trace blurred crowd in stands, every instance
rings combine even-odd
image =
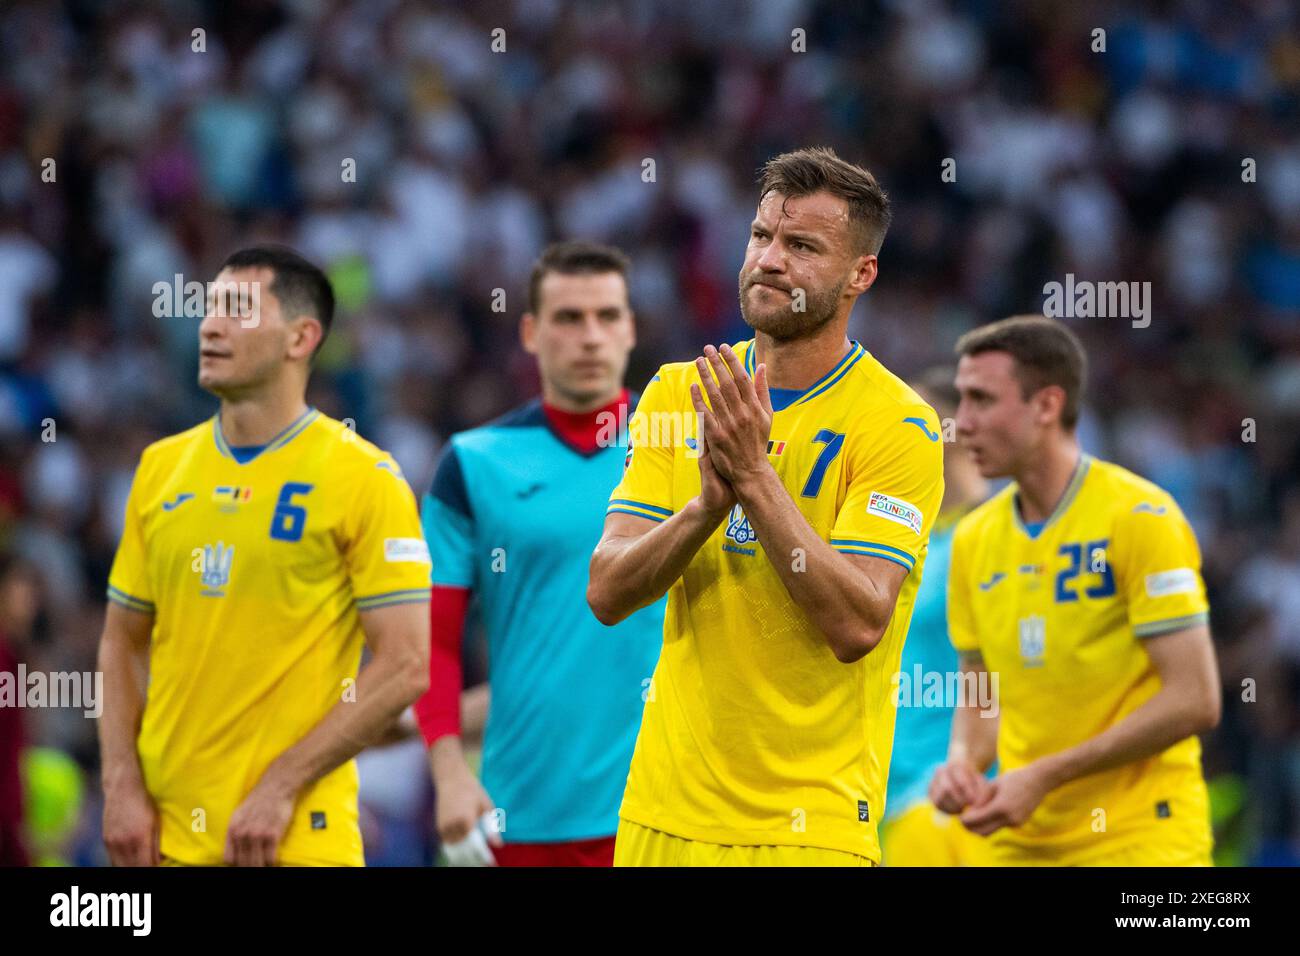
[[[748,338],[735,295],[760,164],[785,148],[824,144],[873,170],[891,196],[896,219],[880,258],[880,278],[853,315],[852,335],[903,376],[950,359],[955,337],[980,322],[1043,308],[1045,283],[1066,279],[1151,282],[1150,326],[1118,318],[1070,319],[1092,358],[1083,444],[1169,488],[1193,522],[1201,543],[1224,684],[1225,719],[1205,743],[1222,863],[1300,863],[1300,8],[1286,0],[1238,4],[1188,0],[1143,4],[965,0],[516,2],[19,0],[0,8],[0,550],[0,651],[34,671],[93,671],[106,583],[135,461],[146,443],[212,415],[216,401],[196,388],[197,317],[158,313],[156,283],[207,281],[227,253],[251,240],[282,240],[329,269],[341,307],[314,378],[309,401],[395,453],[418,495],[426,491],[442,441],[536,394],[536,370],[516,342],[530,262],[548,240],[583,237],[616,243],[631,255],[640,340],[628,383],[638,389],[661,361],[693,358],[704,344]],[[29,856],[44,862],[99,863],[96,726],[75,709],[21,711]],[[366,754],[362,762],[368,857],[377,864],[432,860],[431,797],[418,740]]]

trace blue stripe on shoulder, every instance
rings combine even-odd
[[[454,443],[448,442],[437,467],[430,492],[431,496],[453,511],[466,517],[471,517],[472,511],[461,464]]]

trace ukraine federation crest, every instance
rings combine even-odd
[[[736,504],[732,509],[727,520],[727,528],[724,536],[741,545],[747,544],[757,541],[757,535],[751,526],[740,505]]]
[[[201,573],[202,596],[225,597],[224,587],[228,586],[233,558],[234,545],[226,546],[220,541],[213,545],[204,545]]]
[[[1045,618],[1041,615],[1031,615],[1019,621],[1019,646],[1023,667],[1043,667],[1045,651]]]

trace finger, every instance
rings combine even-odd
[[[234,836],[232,832],[228,830],[225,846],[223,853],[223,863],[228,866],[233,866],[237,865],[237,855],[234,843]]]
[[[989,819],[975,823],[967,824],[963,821],[964,824],[969,831],[985,838],[1003,827],[1008,825],[1009,821],[1001,813]]]
[[[945,783],[937,787],[932,800],[939,809],[947,813],[958,813],[965,805],[961,798],[950,785]]]
[[[248,840],[249,852],[249,865],[255,867],[262,867],[266,865],[263,836],[255,835]]]
[[[992,794],[995,789],[992,782],[984,775],[980,773],[968,764],[960,764],[960,770],[961,778],[969,801],[975,803],[984,803]]]
[[[970,802],[975,806],[983,806],[992,800],[996,793],[996,787],[991,783],[981,778],[974,787],[973,796]]]
[[[946,766],[941,769],[942,781],[948,793],[964,805],[969,802],[969,793],[957,767],[953,766]]]
[[[717,349],[711,346],[705,346],[705,356],[718,383],[719,390],[728,411],[736,411],[743,403],[743,397],[738,389],[736,380],[724,359]]]
[[[261,865],[259,846],[256,840],[252,835],[243,837],[241,849],[241,865],[248,867],[259,866]]]
[[[700,385],[693,383],[690,386],[690,392],[693,406],[695,410],[701,417],[709,411],[708,407],[703,398]]]
[[[770,415],[774,414],[768,385],[766,368],[765,364],[760,364],[756,370],[754,382],[755,395],[764,410]]]
[[[951,781],[946,779],[936,789],[935,797],[933,801],[938,808],[946,813],[953,814],[960,813],[965,807],[967,802],[957,790],[952,786]]]
[[[717,420],[715,414],[705,401],[699,385],[693,383],[690,387],[693,406],[699,419],[700,426],[698,430],[697,441],[701,458],[706,454],[706,432],[717,427]]]
[[[721,393],[717,382],[711,370],[711,366],[706,358],[699,356],[696,360],[696,366],[704,393],[707,394],[710,406],[716,413],[726,409],[726,402]]]
[[[961,816],[961,821],[963,825],[975,832],[1002,816],[1001,806],[992,802],[981,807],[969,807]]]
[[[736,387],[738,394],[744,402],[752,402],[755,398],[753,384],[741,361],[729,345],[724,344],[719,351],[720,356],[724,362]]]
[[[263,840],[261,846],[262,865],[269,867],[275,866],[277,862],[279,841],[277,837],[268,835]]]
[[[927,794],[931,802],[940,810],[951,813],[950,807],[955,799],[948,781],[945,769],[941,767],[934,775],[927,790]]]

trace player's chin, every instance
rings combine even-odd
[[[757,331],[766,334],[779,341],[783,341],[799,337],[805,330],[805,323],[801,317],[794,314],[789,307],[768,309],[749,309],[744,314],[747,324]]]
[[[1010,467],[1006,462],[995,459],[984,453],[972,452],[970,457],[982,477],[986,479],[996,479],[1008,476],[1011,471]]]
[[[211,370],[206,370],[201,368],[199,372],[197,382],[200,388],[219,397],[223,396],[234,388],[236,384],[229,375],[223,375]]]
[[[617,385],[616,379],[607,367],[571,369],[564,377],[565,391],[581,400],[594,400],[610,393]]]

